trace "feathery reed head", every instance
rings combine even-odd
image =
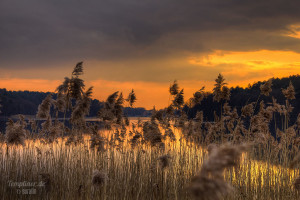
[[[50,115],[50,107],[52,103],[52,94],[48,94],[47,96],[38,107],[38,110],[36,116],[38,118],[45,119],[49,117]]]
[[[291,81],[290,80],[289,85],[286,89],[282,89],[282,92],[286,98],[291,100],[294,99],[295,99],[295,90],[293,85]]]
[[[242,107],[241,111],[242,113],[242,117],[250,117],[252,116],[254,112],[254,108],[253,103],[249,103],[251,104],[248,104],[243,107]]]
[[[200,171],[199,175],[193,178],[191,183],[190,190],[195,199],[212,200],[217,200],[222,199],[224,195],[228,194],[233,189],[230,185],[224,181],[223,173],[225,168],[236,166],[238,164],[241,153],[247,149],[247,145],[230,146],[229,144],[223,145],[218,148],[213,144],[209,146],[210,151],[208,160],[204,161]]]
[[[205,98],[205,94],[204,91],[205,87],[202,87],[202,88],[193,94],[193,100],[192,98],[193,104],[200,104],[203,99]]]
[[[105,171],[94,170],[93,172],[92,179],[92,185],[95,186],[101,186],[105,184],[106,184],[106,183],[108,179],[107,173],[103,172]]]
[[[82,68],[83,62],[78,62],[74,68],[72,74],[73,75],[78,76],[83,74],[83,66]]]
[[[97,147],[97,150],[100,151],[105,151],[105,142],[104,138],[98,135],[92,135],[90,140],[91,144],[90,142],[90,148],[92,148],[92,149],[96,147]]]
[[[179,109],[183,106],[184,102],[184,98],[183,93],[184,95],[184,91],[182,88],[179,93],[177,93],[173,100],[173,102],[172,102],[174,106],[175,107]]]
[[[13,122],[10,118],[6,124],[5,139],[7,144],[14,144],[18,145],[20,144],[24,146],[25,144],[25,140],[26,132],[24,124],[23,125],[20,121],[14,122]]]
[[[213,152],[212,151],[218,147],[216,144],[212,143],[207,146],[207,150],[209,155]]]
[[[167,155],[163,155],[158,158],[159,164],[159,166],[163,169],[167,168],[170,164],[170,157],[171,159],[170,155],[166,154]]]
[[[134,91],[132,88],[132,90],[129,94],[127,99],[125,100],[129,102],[130,107],[134,106],[133,105],[136,101],[137,99]]]
[[[214,86],[215,86],[213,90],[213,100],[218,102],[222,100],[222,99],[227,100],[229,100],[230,96],[230,90],[227,86],[226,87],[227,83],[225,83],[225,80],[222,74],[219,74],[216,80],[214,81],[216,82]]]
[[[173,84],[170,86],[169,90],[170,94],[174,96],[175,95],[177,95],[179,91],[179,87],[176,79]]]
[[[265,82],[265,83],[260,86],[261,94],[266,96],[270,96],[269,95],[272,90],[271,88],[272,84],[272,79],[269,79],[269,80]]]
[[[157,144],[162,142],[162,135],[160,131],[158,126],[155,121],[151,121],[151,122],[148,121],[143,124],[143,134],[145,141],[148,141],[153,145]]]

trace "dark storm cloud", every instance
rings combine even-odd
[[[129,60],[139,59],[143,60],[162,59],[188,55],[190,53],[210,52],[216,49],[238,51],[248,51],[261,49],[280,50],[292,50],[300,53],[299,39],[284,36],[279,34],[289,31],[287,26],[300,22],[300,14],[299,9],[300,1],[296,0],[285,1],[274,0],[270,1],[264,0],[187,0],[183,1],[169,0],[90,0],[1,0],[0,5],[0,68],[30,68],[55,66],[66,61],[93,60],[122,62]],[[144,67],[146,70],[140,70],[141,66],[126,66],[131,72],[139,68],[140,74],[158,71],[162,66],[157,65]],[[169,73],[168,67],[156,78],[161,80],[163,76]],[[182,74],[182,78],[188,77],[187,73],[194,68],[190,68],[184,72],[175,74]],[[112,70],[113,64],[106,67]],[[109,79],[109,75],[104,74],[105,78]]]

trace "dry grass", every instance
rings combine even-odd
[[[36,121],[30,122],[31,132],[27,129],[29,125],[21,115],[17,123],[10,120],[7,124],[5,137],[0,137],[0,194],[3,199],[136,199],[206,199],[210,200],[229,199],[283,199],[299,199],[299,170],[296,168],[300,159],[299,153],[300,115],[294,125],[289,124],[289,114],[292,110],[289,100],[294,99],[295,92],[292,83],[282,92],[286,97],[285,105],[278,104],[274,98],[270,105],[258,100],[243,106],[240,115],[236,108],[231,108],[226,101],[230,98],[230,90],[226,85],[224,77],[220,74],[217,79],[213,93],[215,101],[221,102],[221,114],[215,117],[215,122],[203,122],[203,111],[198,112],[195,119],[188,119],[187,114],[183,111],[184,103],[183,89],[180,89],[176,80],[170,88],[170,104],[167,109],[158,111],[154,110],[151,119],[142,121],[138,120],[130,122],[123,112],[123,105],[126,100],[131,107],[137,99],[133,90],[125,100],[122,93],[116,92],[109,96],[99,112],[99,119],[105,126],[100,132],[96,124],[87,124],[85,118],[89,111],[92,87],[85,91],[84,81],[79,78],[83,73],[81,61],[75,67],[71,78],[67,78],[58,88],[58,99],[54,100],[50,94],[39,107],[37,117],[46,119],[39,127]],[[276,112],[283,116],[284,126],[276,131],[276,136],[272,135],[269,125]],[[59,111],[65,114],[68,110],[72,110],[70,128],[65,127],[64,122],[57,121]],[[200,103],[208,95],[202,89],[196,92],[188,104]],[[262,95],[270,95],[272,83],[271,79],[260,87]],[[51,106],[57,113],[54,121],[50,111]]]
[[[0,183],[0,190],[4,199],[17,199],[26,196],[16,194],[16,187],[9,187],[9,181],[18,182],[26,181],[37,182],[42,180],[49,184],[45,187],[37,187],[37,195],[30,195],[30,199],[91,199],[95,198],[104,199],[190,199],[189,189],[192,178],[198,174],[203,162],[208,157],[207,152],[197,145],[185,141],[167,142],[164,150],[141,143],[133,149],[129,143],[125,142],[121,145],[115,147],[111,146],[105,151],[98,151],[89,147],[89,136],[84,136],[84,143],[65,145],[66,137],[64,140],[58,139],[54,143],[46,144],[38,140],[27,140],[24,147],[16,146],[11,146],[7,148],[6,144],[2,144],[0,153],[1,165],[0,172],[2,177]],[[232,183],[234,191],[227,199],[287,199],[296,199],[300,197],[293,187],[294,180],[298,174],[298,170],[293,170],[263,162],[251,160],[244,153],[241,162],[237,167],[226,170],[224,176],[228,184]]]

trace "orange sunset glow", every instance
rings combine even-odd
[[[194,68],[195,72],[200,73],[204,76],[211,77],[211,80],[204,79],[186,80],[181,80],[174,77],[174,80],[178,80],[180,85],[184,90],[186,99],[190,98],[194,92],[205,86],[207,91],[211,91],[214,83],[214,76],[216,77],[218,73],[210,74],[209,69],[213,69],[217,68],[219,72],[224,75],[230,87],[247,87],[249,83],[253,84],[254,82],[266,80],[272,77],[287,77],[291,75],[300,73],[300,54],[292,51],[276,51],[264,50],[245,52],[234,52],[217,50],[212,53],[198,57],[195,56],[187,57],[185,61],[184,58],[178,62],[184,65],[188,68]],[[108,95],[116,91],[122,92],[126,95],[133,89],[135,89],[138,99],[136,106],[151,109],[154,105],[158,108],[167,107],[169,98],[168,89],[173,80],[169,82],[157,81],[127,81],[105,80],[98,79],[87,81],[87,86],[94,86],[94,91],[93,98],[104,101]],[[2,78],[0,81],[0,88],[5,88],[9,90],[24,90],[50,92],[54,92],[56,88],[63,80],[34,79],[30,78],[25,79],[19,78]],[[89,71],[90,67],[86,64],[86,78],[93,72],[93,76],[97,76],[97,68],[91,72]],[[168,61],[164,61],[164,64],[168,65]],[[170,66],[174,61],[170,60]],[[43,73],[47,74],[46,69]],[[97,63],[91,63],[94,65]]]
[[[193,93],[203,86],[209,91],[213,89],[214,81],[218,74],[222,73],[230,87],[246,87],[254,82],[266,80],[273,77],[286,77],[300,73],[300,17],[290,12],[286,15],[277,14],[269,9],[269,16],[259,12],[254,5],[237,5],[221,8],[216,5],[200,11],[196,9],[198,4],[200,9],[202,3],[188,3],[184,6],[174,2],[170,8],[153,1],[150,7],[134,4],[130,6],[117,4],[103,4],[101,9],[93,9],[99,4],[94,1],[95,6],[75,4],[74,10],[67,12],[60,12],[68,6],[64,4],[59,5],[43,2],[34,5],[41,8],[49,8],[42,12],[26,3],[3,4],[1,10],[3,15],[7,19],[3,26],[5,30],[1,35],[3,42],[1,49],[0,78],[0,87],[9,90],[23,90],[53,92],[68,74],[75,64],[80,61],[84,62],[84,78],[87,86],[94,86],[93,99],[105,100],[108,95],[116,91],[122,91],[125,95],[135,88],[138,100],[135,106],[150,109],[154,106],[162,108],[168,105],[169,96],[168,88],[174,80],[178,80],[179,84],[184,90],[186,100],[191,97]],[[79,17],[77,9],[82,7],[89,11]],[[15,18],[27,26],[20,26],[11,22]],[[8,11],[13,8],[21,11],[14,15]],[[177,10],[181,13],[181,19],[171,10]],[[156,8],[157,12],[154,18],[151,8]],[[128,17],[127,12],[133,13]],[[203,16],[198,16],[199,11]],[[240,8],[244,13],[239,12]]]

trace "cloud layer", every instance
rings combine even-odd
[[[194,81],[213,81],[219,72],[225,73],[230,81],[238,83],[239,80],[285,75],[291,73],[300,73],[298,65],[300,58],[300,14],[299,10],[300,2],[296,0],[274,0],[270,1],[248,0],[188,0],[184,1],[170,0],[126,0],[91,0],[87,1],[79,0],[28,0],[24,1],[14,0],[1,0],[0,5],[0,78],[42,79],[53,80],[59,80],[68,74],[77,61],[85,60],[86,74],[86,79],[90,81],[100,80],[126,82],[148,82],[165,84],[175,79]],[[291,61],[283,63],[279,62],[268,66],[269,62],[278,62],[272,58],[273,52],[291,53],[295,55]],[[243,58],[248,52],[261,53],[266,49],[270,57],[262,57],[257,54],[262,59],[253,59]],[[228,61],[228,55],[244,53],[239,59]],[[212,58],[211,62],[206,58]]]

